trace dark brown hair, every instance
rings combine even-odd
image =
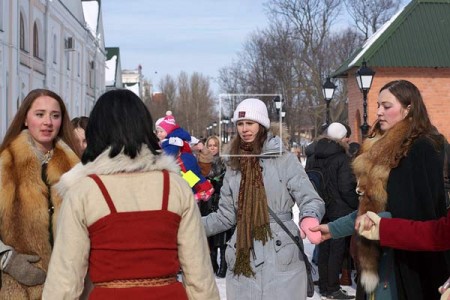
[[[257,134],[253,143],[254,145],[252,154],[258,155],[261,154],[262,148],[267,137],[268,129],[258,123],[259,127],[259,130]],[[240,147],[242,140],[238,133],[235,138],[231,142],[230,150],[229,154],[234,155],[240,155]],[[240,156],[230,156],[229,164],[233,170],[240,170]]]
[[[72,126],[73,124],[74,129],[79,128],[83,128],[81,129],[86,130],[89,119],[88,117],[84,116],[79,116],[81,117],[76,117],[71,120]]]
[[[79,152],[77,149],[72,125],[64,102],[60,96],[54,92],[46,89],[35,89],[30,91],[23,101],[9,127],[6,133],[0,148],[0,153],[7,148],[16,137],[25,129],[26,129],[25,122],[27,114],[35,100],[42,96],[47,96],[56,100],[59,104],[61,110],[62,122],[57,137],[63,141],[79,156]]]
[[[439,151],[444,142],[445,139],[431,123],[426,107],[419,89],[412,83],[406,80],[397,80],[386,83],[380,90],[380,94],[384,90],[388,89],[400,103],[405,110],[409,106],[409,111],[405,118],[410,120],[410,128],[408,133],[404,138],[402,147],[402,156],[405,156],[414,140],[420,136],[424,136],[432,142],[436,150]],[[370,134],[369,137],[373,137],[377,134],[382,134],[378,121],[376,121]]]

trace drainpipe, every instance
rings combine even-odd
[[[47,0],[45,11],[44,20],[44,34],[45,42],[44,44],[46,45],[44,62],[45,70],[44,83],[44,87],[49,89],[49,84],[48,86],[49,79],[48,79],[50,68],[50,64],[48,64],[49,54],[48,48],[50,40],[54,41],[53,40],[48,38],[49,35],[48,30],[49,8],[51,1]]]

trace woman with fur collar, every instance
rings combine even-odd
[[[364,142],[360,154],[354,159],[353,168],[358,181],[357,191],[360,195],[359,202],[358,215],[363,215],[369,210],[379,213],[385,211],[383,215],[412,220],[434,220],[446,215],[443,173],[445,139],[431,123],[420,92],[414,84],[405,80],[396,80],[388,83],[381,88],[378,100],[377,120],[370,134]],[[447,279],[450,269],[447,263],[448,253],[415,252],[381,247],[375,242],[359,237],[357,244],[358,258],[362,271],[359,278],[368,295],[374,295],[376,299],[439,299],[438,286]],[[321,230],[323,239],[330,238],[330,233],[333,238],[352,234],[356,213],[311,230]],[[358,220],[357,226],[362,221]]]
[[[71,123],[63,101],[60,96],[53,92],[45,89],[37,89],[31,91],[24,99],[8,130],[0,147],[0,234],[2,242],[0,246],[2,276],[1,280],[0,299],[40,299],[53,244],[53,239],[57,215],[60,207],[61,199],[53,187],[59,181],[60,177],[79,161],[76,150]]]
[[[151,116],[141,99],[129,90],[112,90],[102,95],[93,108],[86,131],[87,147],[82,156],[82,162],[63,176],[57,187],[64,199],[57,228],[55,244],[43,293],[43,299],[77,299],[82,292],[87,269],[94,286],[90,299],[220,299],[212,270],[206,238],[200,219],[200,215],[192,193],[186,182],[178,175],[179,169],[174,158],[161,154],[157,138],[153,132]],[[184,272],[183,283],[177,281],[177,273],[181,267]]]
[[[235,110],[233,120],[236,125],[238,134],[231,143],[229,163],[220,192],[219,210],[202,218],[207,235],[211,236],[229,229],[236,225],[235,232],[229,241],[225,254],[228,267],[226,274],[227,300],[272,299],[307,299],[307,273],[305,263],[298,247],[294,241],[269,214],[269,208],[275,213],[295,238],[301,243],[306,234],[309,240],[315,243],[320,242],[320,235],[312,234],[307,228],[319,223],[324,213],[324,204],[315,191],[297,157],[284,149],[283,143],[280,138],[269,133],[270,122],[266,105],[261,100],[250,98],[242,101]],[[295,203],[299,206],[301,231],[292,219],[292,209]]]

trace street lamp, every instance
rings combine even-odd
[[[329,106],[334,94],[336,87],[336,85],[335,84],[331,82],[329,75],[322,87],[323,89],[323,93],[326,104],[326,117],[325,126],[328,126],[330,123],[330,115]]]
[[[280,110],[281,112],[281,118],[285,117],[285,112],[282,111],[282,103],[285,101],[279,97],[281,96],[276,96],[273,98],[274,104],[275,102],[275,107],[278,115],[280,115]]]
[[[223,143],[227,143],[228,141],[228,126],[229,120],[225,118],[220,121],[222,134],[222,138],[221,138]]]
[[[365,137],[369,131],[370,127],[367,123],[367,95],[371,87],[373,79],[375,72],[366,65],[366,61],[363,59],[362,65],[355,74],[357,83],[360,90],[363,94],[363,124],[360,126],[363,137]]]
[[[213,128],[211,124],[208,126],[207,127],[207,135],[210,136],[212,135],[212,128]]]
[[[216,130],[217,122],[214,122],[212,123],[213,133],[211,134],[216,135]]]

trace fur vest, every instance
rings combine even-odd
[[[0,190],[0,233],[2,241],[7,245],[12,246],[18,253],[37,255],[42,259],[35,265],[47,271],[51,252],[50,237],[49,199],[51,200],[54,210],[52,224],[55,224],[61,202],[61,198],[56,192],[53,187],[62,175],[73,167],[79,160],[75,153],[61,140],[56,143],[52,157],[48,163],[47,170],[47,176],[50,187],[50,196],[48,186],[43,182],[41,162],[27,130],[24,130],[0,155],[0,179],[1,183]],[[5,272],[2,277],[2,287],[0,293],[0,299],[39,299],[42,291],[42,286],[28,287],[22,286]],[[53,234],[55,229],[53,225]]]
[[[385,134],[366,139],[362,146],[361,154],[356,157],[353,163],[353,169],[358,182],[357,189],[359,196],[358,216],[370,211],[377,212],[385,211],[387,207],[387,183],[391,170],[397,166],[401,158],[400,149],[402,143],[410,128],[410,121],[405,119],[389,130]],[[378,264],[381,251],[378,241],[371,241],[359,236],[357,240],[358,254],[358,258],[361,268],[361,283],[368,294],[374,291],[379,281],[378,272]]]

